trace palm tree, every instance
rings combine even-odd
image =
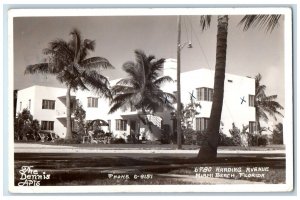
[[[159,88],[164,82],[172,81],[172,78],[168,76],[162,76],[161,78],[159,73],[163,67],[164,59],[155,60],[155,57],[151,55],[147,56],[143,51],[139,50],[135,50],[136,63],[129,61],[123,64],[124,71],[128,74],[128,78],[120,79],[112,89],[114,96],[113,100],[111,102],[111,107],[109,113],[112,113],[119,109],[119,108],[132,106],[136,108],[137,110],[141,110],[144,117],[139,116],[142,122],[148,125],[151,131],[150,123],[147,117],[147,114],[152,114],[156,112],[161,108],[164,107],[168,109],[173,109],[172,102],[175,102],[175,97],[171,94],[163,91]]]
[[[210,119],[208,124],[207,133],[208,137],[202,144],[201,148],[198,155],[198,158],[203,160],[212,159],[216,158],[219,138],[219,130],[223,103],[224,89],[224,85],[226,62],[227,43],[228,23],[228,19],[229,21],[228,15],[222,15],[218,17],[217,43],[216,54],[216,62],[215,69],[214,86],[213,101],[211,110]],[[200,21],[203,30],[210,26],[211,16],[201,16]]]
[[[72,36],[71,40],[67,42],[61,39],[57,39],[49,43],[49,46],[44,50],[44,54],[48,56],[48,62],[41,63],[30,65],[26,67],[25,74],[34,74],[38,73],[55,75],[57,79],[67,87],[66,100],[67,118],[66,139],[72,139],[71,122],[71,99],[70,94],[71,90],[75,90],[79,89],[86,90],[92,89],[100,95],[106,98],[111,98],[111,93],[109,89],[109,83],[107,78],[99,73],[100,69],[114,68],[107,59],[100,57],[93,57],[87,58],[90,51],[94,51],[96,42],[88,39],[83,39],[80,33],[77,29],[73,29],[70,34]]]
[[[283,108],[279,103],[275,101],[277,99],[277,95],[266,96],[265,91],[266,87],[265,85],[261,85],[260,82],[262,78],[261,74],[258,74],[255,78],[255,93],[254,104],[256,111],[256,120],[257,130],[261,130],[260,121],[261,119],[266,122],[269,120],[268,116],[270,116],[277,120],[276,115],[283,116],[278,110],[282,110]]]
[[[214,81],[214,90],[212,107],[209,121],[207,131],[208,137],[204,142],[198,154],[198,159],[205,160],[210,160],[215,159],[217,155],[217,151],[219,136],[219,130],[222,110],[224,91],[224,84],[226,64],[227,35],[228,33],[228,23],[229,19],[228,15],[219,15],[218,18],[217,38],[216,57],[215,74]],[[248,30],[251,27],[255,27],[259,26],[260,28],[264,27],[268,31],[272,31],[277,25],[281,15],[245,15],[239,24],[244,26],[244,31]],[[200,25],[202,30],[209,28],[211,21],[211,16],[205,15],[200,17]]]

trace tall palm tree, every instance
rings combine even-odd
[[[219,136],[219,130],[222,110],[224,91],[224,84],[226,64],[227,35],[228,33],[228,23],[229,19],[228,15],[220,15],[218,17],[216,57],[215,73],[214,82],[214,90],[212,107],[209,121],[207,131],[208,137],[204,142],[198,154],[198,158],[202,160],[208,160],[215,159],[217,155],[217,151]],[[264,27],[268,31],[272,31],[277,25],[281,15],[245,15],[239,24],[244,26],[244,31],[248,30],[251,27],[255,27],[259,26],[260,28]],[[200,25],[202,30],[209,28],[211,21],[211,16],[205,15],[200,17]]]
[[[269,120],[268,116],[270,116],[277,120],[276,115],[283,116],[278,110],[283,110],[283,107],[276,101],[275,100],[277,99],[277,95],[266,96],[265,91],[266,87],[265,85],[261,85],[260,82],[262,78],[261,74],[259,74],[255,76],[255,93],[254,104],[256,111],[256,118],[257,130],[261,130],[260,121],[261,119],[266,122]]]
[[[215,74],[214,81],[214,88],[213,99],[210,117],[207,130],[207,135],[208,135],[207,139],[203,142],[198,155],[198,158],[204,160],[212,159],[216,158],[219,138],[219,130],[223,103],[224,89],[224,85],[226,62],[227,43],[228,25],[229,20],[228,15],[219,15],[218,18],[217,41],[216,56]],[[209,27],[211,20],[211,16],[201,16],[200,21],[202,29],[203,30]]]
[[[80,33],[77,29],[73,29],[70,34],[72,36],[71,40],[67,42],[61,39],[57,39],[49,43],[49,46],[42,52],[49,57],[48,58],[47,62],[26,66],[25,74],[35,74],[37,73],[54,75],[62,83],[67,87],[66,100],[67,120],[66,135],[65,139],[72,139],[71,120],[71,98],[70,94],[71,90],[75,90],[79,89],[86,90],[92,89],[100,95],[107,98],[111,98],[111,93],[109,89],[109,83],[107,78],[99,73],[100,69],[114,68],[107,59],[100,57],[92,57],[88,58],[89,51],[94,51],[96,42],[88,39],[83,39]]]
[[[143,117],[139,116],[143,123],[148,124],[150,129],[149,121],[146,114],[152,114],[158,111],[162,107],[169,109],[173,109],[172,102],[175,102],[175,97],[171,94],[163,91],[159,88],[164,82],[172,81],[172,78],[168,76],[164,76],[160,77],[160,72],[163,66],[165,59],[161,59],[155,60],[155,57],[151,55],[147,56],[143,51],[139,50],[135,50],[136,64],[135,62],[129,61],[123,64],[123,69],[128,75],[128,77],[120,80],[116,84],[112,89],[114,96],[111,102],[111,107],[109,113],[112,113],[119,109],[119,108],[133,106],[138,110],[142,110]]]

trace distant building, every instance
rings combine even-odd
[[[161,136],[161,131],[162,126],[167,124],[170,128],[170,135],[176,130],[175,120],[170,111],[162,111],[148,117],[152,124],[152,133],[148,130],[147,126],[143,124],[138,115],[141,113],[133,108],[121,109],[112,114],[108,114],[110,106],[108,100],[101,98],[91,91],[82,91],[71,92],[73,103],[78,100],[86,112],[86,120],[102,119],[108,122],[109,127],[102,127],[107,131],[112,132],[115,137],[121,137],[125,138],[129,135],[139,135],[140,139],[158,140]],[[20,112],[25,108],[29,109],[34,118],[39,120],[41,125],[42,130],[55,132],[59,137],[64,138],[66,133],[66,89],[53,87],[35,85],[18,91],[17,105],[16,112]],[[228,135],[233,123],[241,129],[243,125],[249,125],[249,132],[255,132],[255,110],[254,105],[255,79],[231,74],[226,74],[225,79],[225,85],[221,128],[224,133]],[[191,102],[191,94],[193,94],[193,101],[201,103],[201,107],[198,114],[193,121],[192,127],[196,130],[204,130],[207,128],[212,102],[214,75],[214,71],[202,68],[200,69],[181,73],[181,101],[185,105]],[[176,60],[167,58],[162,74],[173,77],[174,82],[167,83],[161,87],[164,91],[176,94]],[[118,80],[111,80],[111,85],[115,84]]]

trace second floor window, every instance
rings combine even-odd
[[[253,95],[249,95],[249,105],[250,107],[254,107],[255,105],[254,106],[255,102],[254,104],[255,100],[255,96]]]
[[[196,118],[196,130],[199,131],[204,131],[206,130],[208,126],[209,118]]]
[[[41,121],[41,130],[52,130],[53,132],[54,128],[54,121]]]
[[[29,99],[28,104],[28,108],[30,111],[31,107],[31,99]]]
[[[54,110],[55,108],[55,101],[53,100],[44,100],[43,98],[42,105],[42,109],[49,109]]]
[[[90,97],[88,97],[88,107],[90,107],[97,108],[98,106],[98,98]]]
[[[119,131],[126,131],[127,129],[127,120],[125,120],[117,119],[116,122],[116,130]]]
[[[197,100],[200,101],[212,101],[213,97],[213,89],[204,87],[200,88],[195,89],[197,90]]]

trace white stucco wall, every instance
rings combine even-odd
[[[243,125],[249,125],[249,121],[255,121],[255,108],[249,106],[249,95],[255,95],[255,80],[252,78],[245,77],[226,73],[225,77],[224,88],[224,97],[222,113],[221,120],[224,125],[222,128],[225,134],[230,135],[229,131],[232,127],[232,123],[236,123],[234,124],[241,130]],[[207,69],[204,68],[200,69],[181,73],[181,100],[184,105],[190,103],[190,98],[191,92],[197,99],[197,93],[196,89],[202,87],[213,88],[214,80],[214,71]],[[177,90],[176,87],[176,70],[176,60],[172,59],[167,59],[164,68],[168,72],[163,75],[173,75],[173,80],[175,80],[173,83],[168,83],[164,84],[162,88],[164,91],[172,93]],[[211,109],[212,103],[211,101],[199,101],[195,100],[201,104],[200,114],[195,117],[202,117],[209,118]],[[196,120],[194,120],[194,128],[196,128]],[[243,97],[246,102],[241,103]],[[176,103],[175,106],[176,109]]]
[[[31,99],[31,106],[30,110],[35,119],[49,121],[54,121],[54,132],[64,139],[66,130],[65,124],[66,118],[65,96],[66,92],[66,88],[60,88],[41,86],[32,86],[18,92],[17,109],[18,113],[20,110],[20,103],[22,100],[22,108],[28,108],[28,99]],[[250,107],[248,102],[249,94],[254,95],[255,91],[255,83],[254,79],[230,74],[226,74],[225,80],[224,103],[223,101],[222,121],[224,125],[223,129],[224,133],[229,134],[228,130],[232,127],[233,121],[238,128],[242,129],[242,125],[248,125],[250,121],[255,121],[255,111],[254,107]],[[135,119],[138,124],[137,112],[125,111],[121,109],[112,114],[108,114],[110,107],[109,100],[102,98],[96,93],[92,91],[82,91],[71,92],[74,99],[78,99],[86,112],[86,120],[102,119],[106,121],[111,119],[111,129],[115,137],[122,137],[126,139],[126,136],[130,134],[130,121]],[[204,87],[213,88],[214,76],[214,71],[202,68],[197,70],[181,73],[181,99],[184,105],[190,103],[190,92],[197,98],[197,93],[196,88]],[[164,68],[162,75],[167,75],[172,77],[174,82],[161,85],[164,91],[172,93],[177,90],[176,81],[176,59],[167,59]],[[195,117],[205,117],[209,118],[212,102],[204,101],[199,101],[201,105],[200,114]],[[163,118],[163,124],[169,124],[172,131],[172,123],[170,111],[165,111],[157,114]],[[42,99],[55,100],[55,110],[50,110],[42,109]],[[127,120],[127,131],[116,131],[116,119],[120,119]],[[94,108],[88,107],[88,97],[98,98],[98,107]],[[153,140],[159,139],[161,132],[156,132],[158,133],[151,136],[147,135],[146,138]],[[145,126],[140,122],[139,126],[141,131],[147,131]],[[112,86],[120,79],[109,81]],[[247,101],[241,104],[241,97]],[[194,120],[194,128],[196,128],[196,120]],[[107,131],[107,127],[102,128]]]

